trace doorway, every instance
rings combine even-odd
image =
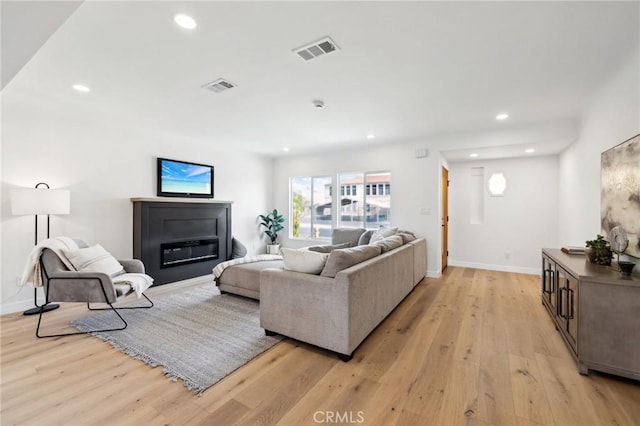
[[[448,209],[448,190],[449,184],[448,173],[448,169],[442,166],[442,219],[442,262],[441,260],[442,268],[443,273],[448,264],[448,224],[449,220]]]

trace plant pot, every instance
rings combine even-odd
[[[633,269],[635,265],[635,263],[627,261],[619,261],[618,264],[620,271],[621,275],[624,276],[630,276]]]
[[[586,248],[585,251],[585,255],[589,261],[589,262],[594,263],[595,263],[595,253],[593,249],[591,248]]]
[[[608,248],[586,248],[585,253],[586,257],[588,258],[590,262],[602,265],[607,265],[605,266],[611,265],[611,262],[613,255],[612,251]]]
[[[280,244],[268,244],[267,247],[267,254],[279,254],[280,246]]]

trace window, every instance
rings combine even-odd
[[[337,226],[355,228],[376,228],[382,225],[390,226],[390,172],[359,172],[357,173],[342,173],[338,175],[339,194],[333,200],[332,180],[331,176],[309,177],[291,177],[290,182],[290,237],[306,239],[330,239],[332,232],[333,218],[337,217]]]
[[[343,173],[338,176],[339,184],[347,189],[340,199],[340,213],[338,217],[338,226],[356,228],[376,228],[382,225],[390,226],[390,172],[367,172],[365,173]]]
[[[291,237],[296,238],[330,238],[332,226],[332,186],[331,177],[327,176],[319,177],[293,177],[290,182],[291,206]]]

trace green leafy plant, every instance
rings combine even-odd
[[[592,262],[603,265],[610,265],[613,256],[611,248],[609,241],[605,240],[603,236],[598,233],[595,240],[587,240],[585,243],[587,248],[592,249],[593,261],[590,256],[590,259]]]
[[[283,216],[278,213],[277,209],[274,210],[264,215],[259,215],[259,219],[261,220],[260,225],[265,228],[264,232],[268,237],[272,245],[276,243],[278,233],[284,229],[284,225],[283,224],[285,220]]]

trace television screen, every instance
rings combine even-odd
[[[213,166],[167,159],[163,158],[158,158],[157,163],[157,196],[166,196],[196,198],[213,198],[214,170]]]

